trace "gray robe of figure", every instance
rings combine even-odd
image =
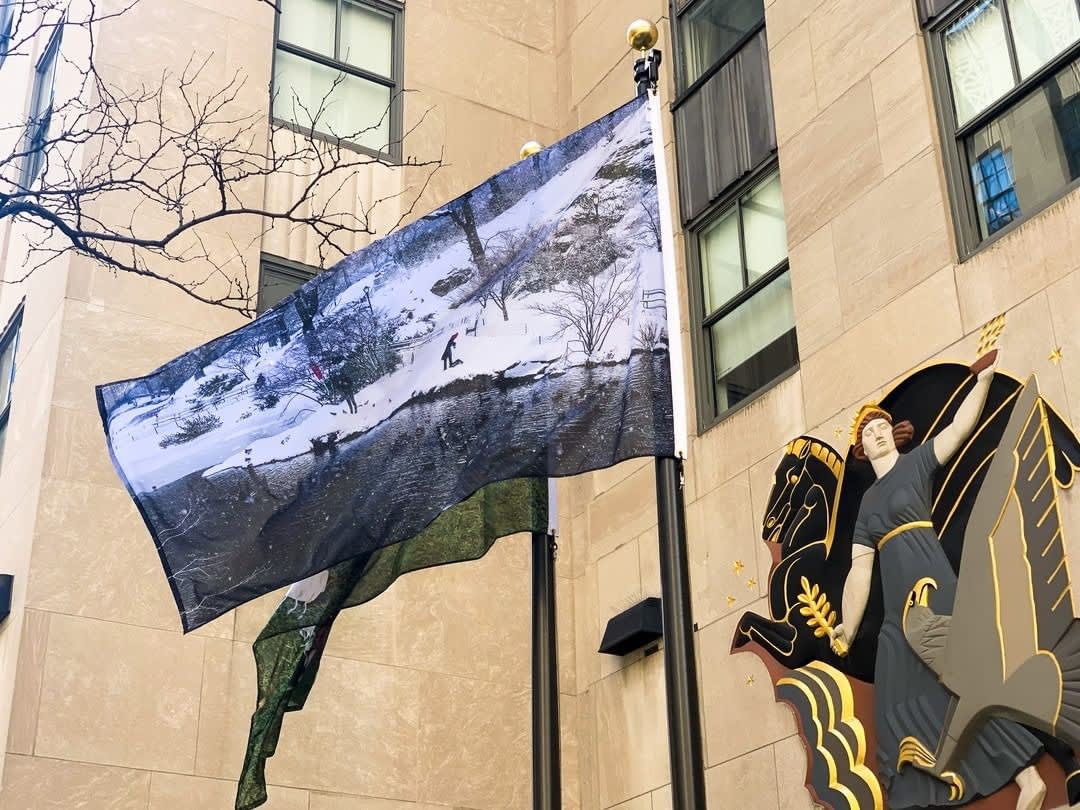
[[[931,577],[938,583],[930,598],[930,608],[938,615],[952,614],[957,579],[933,527],[918,527],[905,530],[878,547],[878,543],[894,528],[916,521],[930,521],[933,475],[939,466],[930,441],[901,456],[892,469],[873,484],[862,498],[853,541],[878,550],[885,612],[875,661],[875,710],[878,769],[890,810],[967,804],[980,796],[989,795],[1013,780],[1018,772],[1035,760],[1042,751],[1040,742],[1020,724],[1000,719],[989,720],[967,749],[957,770],[964,783],[964,795],[950,803],[948,785],[907,763],[899,773],[896,767],[900,740],[912,735],[932,751],[937,747],[949,701],[949,693],[909,645],[900,626],[903,610],[913,585],[922,577]]]

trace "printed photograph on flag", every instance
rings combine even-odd
[[[672,455],[672,405],[656,176],[647,105],[639,98],[534,156],[525,159],[436,211],[347,257],[245,326],[181,356],[145,377],[98,387],[99,406],[115,466],[135,499],[158,548],[186,630],[191,630],[262,594],[415,535],[439,515],[491,482],[517,478],[573,475],[634,457]]]

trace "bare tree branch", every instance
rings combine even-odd
[[[201,301],[252,315],[255,295],[243,259],[254,243],[236,239],[233,233],[255,234],[255,241],[274,227],[310,232],[321,264],[350,252],[357,236],[374,236],[373,212],[391,201],[401,207],[394,228],[409,217],[443,158],[404,161],[403,166],[424,168],[420,189],[408,189],[359,206],[346,189],[356,172],[385,161],[392,145],[381,142],[392,108],[402,100],[393,99],[378,121],[356,131],[336,133],[332,115],[345,103],[340,91],[345,76],[338,76],[321,99],[288,98],[293,124],[268,119],[267,109],[256,103],[241,71],[218,80],[212,56],[191,56],[181,71],[164,71],[153,81],[111,80],[94,60],[98,27],[132,11],[140,0],[121,0],[119,10],[101,14],[96,0],[83,0],[84,16],[66,14],[67,0],[18,0],[10,55],[28,56],[38,34],[61,27],[82,37],[82,57],[70,57],[62,50],[63,70],[77,78],[75,91],[52,105],[43,139],[33,143],[26,134],[43,122],[23,120],[0,128],[17,145],[6,154],[0,150],[0,220],[12,218],[25,226],[29,248],[21,272],[3,283],[20,283],[51,261],[70,253],[81,254],[112,270],[160,280]],[[227,251],[207,240],[213,227],[221,243],[221,223],[231,223],[224,239],[234,248]],[[42,160],[38,177],[23,179],[25,162],[35,154]],[[268,182],[289,190],[268,203],[265,188]],[[377,144],[377,150],[357,149],[356,143]],[[277,0],[255,0],[278,10]],[[405,136],[425,121],[422,115]]]

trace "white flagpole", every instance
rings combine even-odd
[[[648,93],[648,102],[657,184],[664,280],[673,413],[674,446],[676,457],[686,459],[688,447],[688,421],[685,392],[686,386],[683,343],[680,318],[681,308],[675,253],[672,211],[669,180],[664,147],[661,107],[658,91],[654,86]]]

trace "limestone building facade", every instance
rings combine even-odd
[[[628,100],[634,89],[625,26],[637,16],[659,20],[665,61],[661,94],[674,202],[691,433],[685,493],[709,808],[810,810],[803,753],[791,711],[775,703],[768,674],[756,656],[728,654],[735,624],[744,610],[763,610],[770,560],[759,529],[779,452],[792,437],[808,432],[841,446],[858,407],[919,364],[943,357],[973,360],[980,326],[1005,312],[1004,363],[1011,371],[1038,373],[1044,395],[1076,426],[1080,421],[1080,195],[1080,118],[1077,114],[1080,12],[1073,0],[410,0],[285,0],[282,20],[261,0],[143,0],[101,28],[97,49],[102,69],[117,78],[153,78],[197,55],[222,77],[241,70],[249,79],[234,103],[242,113],[289,118],[266,90],[276,84],[312,94],[342,71],[345,116],[363,116],[406,89],[370,148],[405,133],[400,154],[446,162],[424,186],[421,171],[373,167],[356,174],[344,192],[359,207],[387,197],[376,225],[432,210],[512,162],[527,139],[549,144]],[[79,807],[124,810],[230,808],[254,699],[252,642],[281,595],[261,599],[184,637],[152,544],[107,457],[94,399],[94,384],[140,374],[242,322],[153,281],[112,274],[85,258],[68,256],[0,290],[0,566],[16,578],[12,614],[0,628],[0,739],[6,739],[0,810]],[[529,540],[513,536],[480,561],[411,575],[371,604],[342,616],[307,709],[287,719],[280,749],[268,768],[271,810],[522,810],[530,806]],[[596,651],[608,619],[646,596],[660,596],[653,464],[645,459],[560,483],[558,594],[564,807],[585,810],[669,809],[663,654],[604,657]],[[317,244],[297,231],[220,221],[205,236],[224,251],[238,244],[253,285],[268,300],[320,264]],[[42,33],[32,57],[0,65],[0,91],[15,120],[42,103],[53,43]],[[0,223],[0,278],[19,279],[27,235],[8,219]],[[272,177],[249,193],[265,200],[290,193],[287,177]],[[1068,540],[1080,538],[1076,494],[1064,493]],[[62,58],[55,69],[57,94],[67,80]],[[363,43],[363,64],[343,43]]]

